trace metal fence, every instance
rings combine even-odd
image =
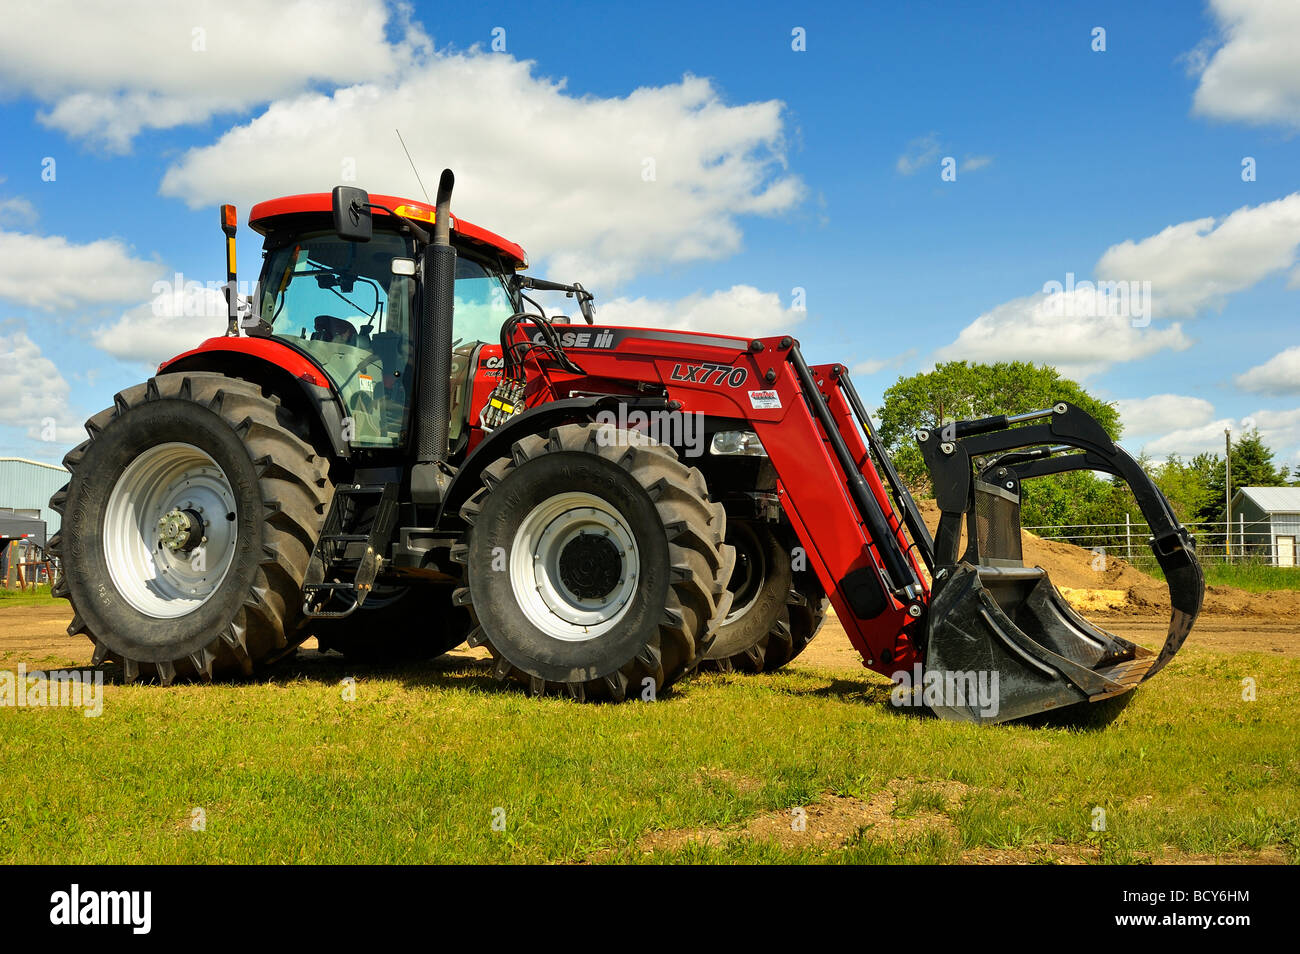
[[[1278,538],[1274,537],[1269,520],[1251,521],[1240,516],[1229,524],[1223,521],[1185,524],[1195,539],[1198,559],[1204,563],[1255,563],[1277,566],[1296,566],[1295,553],[1279,553]],[[1029,526],[1022,528],[1043,539],[1066,542],[1088,549],[1100,549],[1111,555],[1139,564],[1156,562],[1148,544],[1150,530],[1145,522],[1135,521],[1126,516],[1125,523],[1082,525]],[[1290,544],[1294,548],[1294,538],[1285,538]]]

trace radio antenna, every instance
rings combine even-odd
[[[399,129],[395,129],[401,145],[404,151],[427,202],[431,201],[420,177],[417,169],[404,142]]]

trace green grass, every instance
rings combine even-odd
[[[585,705],[497,690],[484,668],[432,664],[406,671],[358,671],[357,701],[344,702],[338,681],[350,672],[341,661],[287,670],[267,682],[205,687],[107,686],[103,716],[90,719],[71,709],[0,709],[0,861],[61,863],[755,861],[932,862],[960,860],[963,851],[1054,843],[1101,847],[1101,861],[1144,861],[1169,848],[1193,853],[1281,850],[1295,860],[1300,832],[1300,660],[1187,651],[1118,712],[1089,706],[1080,715],[1094,722],[974,727],[903,713],[887,704],[889,685],[866,673],[786,672],[763,677],[697,676],[655,704]],[[959,781],[969,788],[958,804],[918,791],[899,798],[894,815],[945,812],[952,824],[889,845],[860,830],[838,848],[741,838],[646,854],[638,841],[652,831],[703,828],[733,830],[766,811],[785,813],[832,793],[866,799],[898,779]],[[1258,701],[1242,702],[1240,684],[1247,675],[1257,680]],[[1093,832],[1090,823],[1096,805],[1107,810],[1107,831]],[[190,830],[195,807],[206,814],[206,831]],[[504,809],[505,831],[492,830],[496,808]]]
[[[1300,590],[1300,568],[1281,567],[1252,562],[1242,563],[1201,563],[1206,582],[1210,585],[1228,586],[1254,593],[1264,593],[1277,590]],[[1164,576],[1157,564],[1150,567],[1143,566],[1144,571],[1163,581]]]
[[[38,605],[50,605],[56,603],[66,603],[62,599],[51,597],[49,584],[38,586],[28,586],[26,590],[21,590],[17,588],[11,589],[0,587],[0,607],[21,605],[25,606]]]

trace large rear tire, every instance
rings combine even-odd
[[[752,673],[769,672],[784,666],[803,651],[824,622],[827,601],[814,573],[805,569],[794,570],[794,534],[787,524],[735,519],[728,522],[728,540],[737,550],[735,569],[728,585],[733,595],[731,609],[719,630],[718,637],[705,655],[701,668]]]
[[[70,482],[52,497],[50,506],[64,516],[61,530],[50,541],[64,568],[53,594],[69,599],[75,614],[68,633],[88,636],[95,645],[94,664],[119,660],[125,681],[151,677],[167,685],[177,678],[211,678],[251,672],[260,664],[284,654],[304,638],[301,584],[332,493],[326,462],[298,435],[303,425],[256,384],[216,373],[164,374],[117,394],[113,406],[87,421],[88,439],[65,456]]]
[[[562,690],[577,700],[652,698],[692,669],[713,638],[731,600],[726,587],[735,554],[725,543],[726,516],[722,506],[709,502],[703,475],[681,463],[672,448],[650,442],[638,433],[592,424],[568,424],[515,442],[511,455],[484,468],[482,489],[462,507],[461,516],[471,527],[467,542],[452,551],[465,566],[467,586],[458,592],[458,601],[472,605],[478,626],[469,643],[487,645],[494,658],[497,679],[524,682],[535,695]]]

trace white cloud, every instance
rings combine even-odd
[[[226,305],[222,292],[196,284],[188,288],[173,288],[158,295],[150,302],[128,310],[112,323],[96,328],[90,335],[95,346],[120,360],[148,365],[151,371],[160,362],[192,348],[208,338],[224,332]]]
[[[851,368],[851,374],[859,376],[869,376],[888,369],[899,369],[908,361],[916,356],[916,349],[910,348],[903,352],[886,358],[876,358],[866,359],[856,363]]]
[[[1300,346],[1294,346],[1284,350],[1262,364],[1252,368],[1235,378],[1236,384],[1245,390],[1273,394],[1300,394]]]
[[[1131,426],[1138,436],[1157,435],[1146,441],[1142,449],[1152,457],[1161,458],[1173,454],[1186,458],[1205,452],[1222,455],[1225,448],[1225,429],[1231,430],[1234,441],[1246,431],[1257,430],[1265,444],[1273,450],[1276,462],[1294,464],[1300,457],[1300,408],[1285,410],[1259,410],[1239,420],[1226,417],[1213,418],[1212,407],[1207,415],[1208,402],[1173,395],[1159,395],[1149,399],[1153,412],[1149,421],[1138,414],[1130,421],[1128,405],[1140,408],[1144,401],[1118,402],[1127,428]],[[1179,421],[1173,401],[1187,401],[1187,411],[1183,420]],[[1168,430],[1161,432],[1156,423],[1168,426]]]
[[[0,427],[18,429],[28,440],[45,442],[50,449],[49,453],[39,455],[49,458],[60,456],[67,446],[79,442],[84,436],[79,417],[70,410],[68,401],[71,389],[55,362],[44,356],[39,346],[21,329],[6,333],[0,331],[0,358],[7,372],[0,377]]]
[[[896,162],[896,170],[901,174],[907,176],[913,175],[922,169],[937,163],[941,150],[939,135],[933,132],[909,142],[903,154],[899,156]]]
[[[1154,395],[1146,398],[1122,399],[1115,402],[1124,426],[1124,434],[1139,437],[1163,435],[1180,429],[1199,427],[1210,423],[1214,417],[1214,406],[1208,401],[1201,398],[1166,393]]]
[[[46,310],[67,309],[82,305],[94,305],[138,301],[147,295],[162,268],[159,264],[134,258],[124,244],[114,239],[103,239],[85,244],[76,244],[60,236],[39,236],[22,233],[0,231],[0,299]]]
[[[1208,217],[1175,224],[1141,241],[1128,240],[1108,248],[1096,265],[1096,274],[1102,280],[1151,281],[1154,313],[1157,317],[1186,317],[1204,309],[1222,307],[1227,296],[1250,287],[1266,277],[1292,267],[1300,241],[1300,192],[1274,201],[1238,209],[1222,219]]]
[[[1300,127],[1300,72],[1297,68],[1297,52],[1300,48],[1300,5],[1288,0],[1210,0],[1220,35],[1200,45],[1184,57],[1193,71],[1200,73],[1200,82],[1194,96],[1194,112],[1208,117],[1257,124],[1276,123]],[[1208,52],[1220,42],[1224,44],[1212,53]]]
[[[408,22],[401,6],[394,18],[384,0],[299,0],[293,3],[266,3],[262,0],[223,0],[219,5],[197,0],[117,0],[113,3],[86,3],[79,0],[44,0],[38,3],[6,4],[4,30],[0,32],[0,89],[28,94],[49,105],[40,117],[45,124],[114,152],[126,152],[140,130],[203,122],[215,114],[244,111],[253,106],[304,91],[315,82],[352,83],[384,77],[427,54],[429,38]]]
[[[851,374],[855,375],[868,376],[876,374],[890,366],[890,359],[867,359],[853,365],[851,369]]]
[[[581,281],[589,287],[620,281],[648,268],[729,256],[741,248],[740,216],[785,213],[803,197],[803,183],[785,172],[783,106],[778,101],[725,105],[710,80],[688,76],[673,85],[637,89],[623,98],[568,95],[562,83],[533,75],[533,64],[506,55],[475,52],[438,55],[394,81],[353,85],[328,95],[310,94],[275,102],[253,121],[230,130],[211,146],[190,150],[166,172],[160,190],[197,208],[225,201],[249,202],[286,194],[330,190],[354,167],[357,183],[374,192],[420,195],[411,170],[393,131],[399,126],[426,183],[432,184],[443,166],[458,174],[453,208],[466,218],[514,239],[547,260],[553,277]]]
[[[0,226],[11,225],[21,226],[29,225],[37,219],[37,212],[30,201],[21,197],[12,197],[7,199],[0,199]]]
[[[1176,428],[1145,443],[1142,449],[1153,458],[1163,458],[1172,454],[1186,458],[1204,452],[1223,454],[1225,440],[1224,435],[1225,428],[1237,429],[1237,422],[1230,418],[1222,418],[1191,426]]]
[[[945,151],[948,147],[936,131],[908,142],[904,151],[896,161],[896,171],[901,175],[910,176],[930,167],[937,167]],[[975,155],[967,154],[957,165],[957,173],[978,171],[992,164],[994,157],[987,155]]]
[[[1135,325],[1133,317],[1113,313],[1108,299],[1083,289],[1027,296],[1004,303],[979,316],[961,331],[954,342],[936,351],[936,360],[965,360],[988,363],[1017,360],[1053,365],[1069,378],[1083,378],[1102,371],[1113,364],[1141,359],[1166,349],[1184,350],[1192,344],[1177,322],[1165,327]]]
[[[1297,472],[1300,461],[1300,408],[1286,410],[1259,410],[1252,417],[1265,444],[1274,450],[1276,454],[1275,462],[1289,464],[1293,472]]]
[[[954,343],[936,352],[938,360],[965,359],[980,361],[1015,359],[1049,363],[1071,376],[1087,377],[1116,363],[1144,358],[1164,349],[1183,350],[1192,343],[1178,322],[1155,324],[1151,320],[1186,317],[1223,305],[1229,295],[1249,288],[1265,278],[1292,269],[1300,242],[1300,192],[1281,199],[1239,209],[1220,219],[1210,217],[1174,224],[1145,239],[1124,241],[1107,249],[1095,266],[1097,281],[1052,280],[1042,292],[999,305],[964,328]]]
[[[805,317],[806,312],[785,308],[776,292],[764,292],[747,285],[736,285],[729,289],[716,291],[708,295],[698,293],[675,301],[620,298],[598,305],[598,320],[603,324],[684,330],[752,337],[760,337],[790,330]]]

